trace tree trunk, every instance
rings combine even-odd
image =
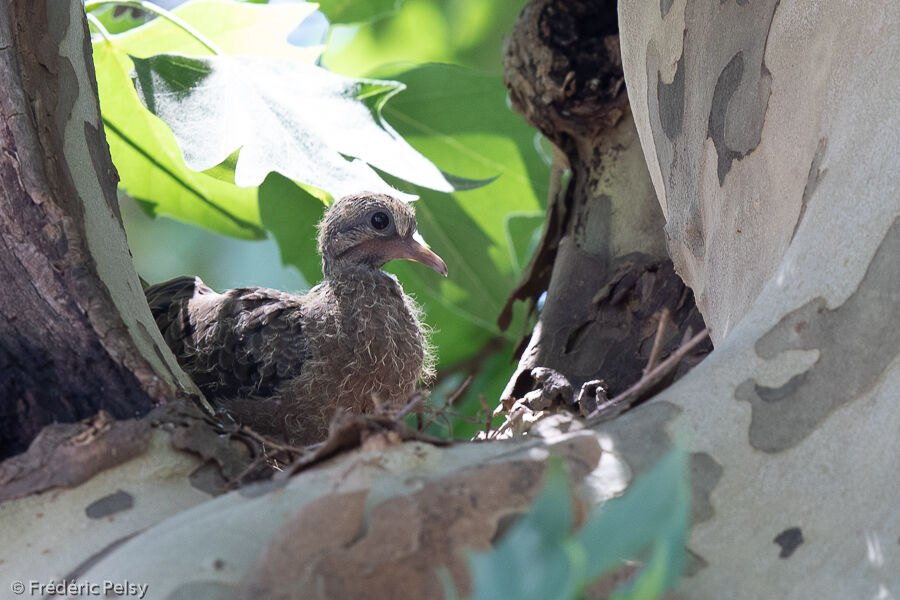
[[[15,527],[0,527],[3,565],[45,581],[69,572],[83,581],[123,580],[148,584],[156,597],[289,597],[298,593],[328,597],[421,598],[441,593],[436,569],[445,565],[460,586],[466,582],[456,550],[488,545],[509,518],[533,501],[548,454],[566,456],[583,498],[598,503],[623,492],[632,478],[652,465],[679,437],[690,454],[694,520],[688,544],[693,563],[678,592],[687,598],[889,598],[900,586],[900,510],[895,493],[900,424],[900,208],[896,196],[897,110],[900,5],[890,3],[867,7],[800,0],[741,2],[667,0],[621,3],[620,12],[623,65],[635,122],[680,271],[697,292],[718,342],[715,351],[678,383],[620,418],[579,431],[577,423],[546,419],[525,440],[435,447],[419,443],[398,444],[396,432],[364,432],[365,451],[349,452],[311,469],[208,501],[153,526],[163,518],[200,501],[197,490],[165,485],[194,466],[179,455],[149,452],[76,489],[4,502],[3,511],[42,530],[26,537]],[[53,540],[53,551],[35,562],[25,539]],[[559,205],[550,215],[548,230],[571,231]],[[569,269],[556,289],[579,285],[585,270]],[[79,535],[60,535],[45,514]],[[550,280],[569,266],[551,259]],[[176,428],[171,438],[182,443],[191,436]],[[204,476],[194,470],[189,479],[198,487]],[[141,501],[127,502],[133,485]],[[16,122],[3,104],[4,123]]]
[[[512,296],[500,320],[501,327],[508,323],[512,302],[518,299],[535,301],[546,290],[538,321],[502,398],[507,403],[523,397],[539,384],[531,370],[537,367],[550,368],[567,379],[574,393],[586,382],[603,379],[608,394],[616,396],[640,378],[650,356],[657,328],[664,309],[672,316],[659,350],[663,358],[676,348],[689,329],[696,333],[705,327],[690,292],[675,272],[666,252],[663,215],[657,202],[628,103],[619,49],[616,3],[561,0],[539,0],[527,4],[504,48],[505,79],[510,90],[513,107],[555,144],[557,150],[556,176],[564,165],[572,172],[566,189],[550,197],[546,232],[522,283]],[[707,343],[682,365],[693,365],[711,349]]]
[[[0,7],[0,267],[0,452],[0,458],[22,451],[46,423],[80,420],[102,409],[119,418],[143,413],[155,404],[185,393],[197,393],[161,339],[149,312],[128,249],[117,203],[115,174],[101,124],[89,37],[82,3],[77,0],[46,2],[15,0]]]

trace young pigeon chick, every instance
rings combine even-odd
[[[417,382],[430,374],[429,346],[418,308],[394,276],[380,270],[391,259],[415,260],[446,276],[447,268],[441,258],[424,246],[411,205],[386,195],[366,192],[344,197],[333,204],[319,225],[318,245],[323,261],[324,281],[302,296],[265,288],[240,288],[217,294],[198,278],[180,277],[144,290],[156,322],[182,367],[192,377],[210,401],[231,413],[237,420],[267,434],[282,436],[291,443],[308,444],[323,439],[334,411],[367,412],[377,403],[392,407],[406,403]]]

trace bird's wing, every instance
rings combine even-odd
[[[302,330],[302,310],[297,296],[265,288],[238,288],[219,295],[203,284],[199,278],[180,278],[147,289],[147,296],[157,322],[167,342],[184,368],[207,395],[213,397],[270,396],[282,382],[299,376],[308,353],[307,342]]]
[[[188,312],[188,303],[196,295],[211,295],[216,294],[212,289],[205,285],[199,277],[191,277],[183,276],[161,283],[145,287],[144,292],[152,314],[167,344],[181,364],[186,354],[185,342],[193,336],[194,330],[191,324]]]

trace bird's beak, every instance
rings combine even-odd
[[[390,259],[404,259],[418,262],[431,268],[438,273],[446,277],[448,273],[447,267],[443,260],[436,254],[426,247],[424,239],[416,232],[413,236],[402,238],[393,242],[391,246]]]

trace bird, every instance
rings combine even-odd
[[[447,277],[447,266],[420,236],[411,204],[382,193],[362,192],[340,198],[331,205],[318,226],[318,248],[322,258],[323,280],[303,296],[262,287],[244,287],[217,293],[197,277],[184,276],[147,287],[144,293],[163,338],[181,365],[216,408],[243,425],[294,444],[313,444],[325,438],[335,412],[366,413],[380,407],[397,407],[406,403],[418,384],[433,376],[434,355],[420,307],[403,289],[397,278],[381,269],[389,260],[406,259],[420,263]]]

